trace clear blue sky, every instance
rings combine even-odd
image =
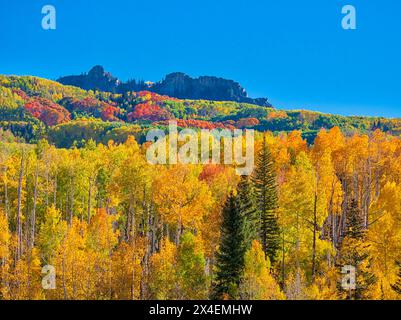
[[[401,1],[397,0],[276,0],[94,0],[0,0],[0,74],[34,75],[54,79],[63,75],[80,74],[98,63],[123,80],[134,78],[156,81],[169,72],[182,71],[192,76],[214,75],[236,80],[242,84],[252,97],[267,96],[276,107],[290,109],[308,109],[331,113],[401,117]],[[41,27],[41,7],[47,4],[53,4],[57,10],[57,31],[44,31]],[[341,8],[347,4],[355,5],[357,12],[357,30],[343,30]]]

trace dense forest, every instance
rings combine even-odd
[[[305,111],[285,111],[272,108],[233,102],[181,100],[146,92],[131,92],[122,95],[87,91],[32,77],[0,76],[0,299],[257,299],[401,299],[401,140],[398,135],[401,122],[396,119],[337,116]],[[238,176],[231,165],[151,165],[147,162],[144,135],[150,127],[165,127],[169,119],[175,119],[181,128],[252,128],[257,130],[255,146],[255,167],[252,176]],[[344,265],[356,268],[356,289],[346,289],[342,286]],[[50,289],[43,285],[43,269],[52,265],[56,278],[56,286]]]

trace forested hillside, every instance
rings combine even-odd
[[[137,136],[138,141],[143,142],[147,128],[166,125],[167,120],[176,119],[180,127],[211,128],[251,128],[261,131],[270,131],[276,134],[299,129],[310,144],[320,129],[328,129],[338,126],[346,136],[355,133],[368,133],[378,129],[397,136],[401,131],[401,120],[366,117],[347,117],[302,110],[287,111],[245,103],[198,100],[182,100],[145,91],[121,94],[87,91],[75,87],[65,86],[53,81],[32,77],[0,76],[0,128],[11,131],[15,136],[23,138],[27,143],[36,142],[43,138],[59,147],[69,147],[75,144],[81,145],[83,140],[93,139],[97,142],[107,143],[110,139],[123,143],[129,135]]]
[[[401,299],[401,139],[399,135],[400,119],[337,116],[305,111],[286,111],[244,103],[189,100],[181,100],[144,91],[121,94],[88,91],[33,77],[0,76],[0,299],[336,299]],[[174,118],[180,127],[211,128],[253,128],[257,130],[255,137],[255,168],[251,176],[237,176],[233,167],[228,165],[152,165],[147,162],[144,135],[149,128],[166,126]],[[342,271],[345,266],[356,267],[356,289],[344,288]],[[44,287],[42,269],[50,265],[56,276],[55,288]]]

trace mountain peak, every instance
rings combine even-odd
[[[120,81],[116,78],[111,75],[111,73],[105,72],[104,68],[100,65],[95,65],[87,74],[68,76],[59,78],[57,81],[65,85],[70,85],[74,86],[79,87],[86,90],[94,90],[110,92],[115,92],[115,89],[120,85]]]
[[[105,73],[104,67],[100,65],[97,65],[93,67],[88,73],[88,75],[93,76],[95,76],[104,75]]]
[[[139,91],[146,90],[176,98],[182,99],[203,100],[230,101],[242,102],[264,106],[271,107],[271,105],[266,98],[262,98],[254,99],[249,97],[246,91],[239,83],[232,80],[211,76],[202,76],[198,78],[193,78],[182,72],[174,72],[166,75],[164,79],[155,83],[149,84],[141,82],[131,81],[124,83],[120,81],[111,74],[105,71],[102,65],[96,65],[86,74],[78,76],[69,76],[60,78],[57,81],[65,85],[77,86],[86,90],[97,90],[116,93],[124,93],[130,91]]]

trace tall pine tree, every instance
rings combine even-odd
[[[247,250],[251,248],[253,240],[259,240],[259,218],[256,203],[255,193],[253,185],[249,176],[242,176],[240,181],[237,187],[237,202],[239,210],[242,216],[243,221],[244,235],[244,239],[245,245]]]
[[[363,239],[365,234],[364,223],[362,215],[359,209],[357,201],[354,199],[352,199],[347,209],[345,237],[347,237],[359,240],[359,239]]]
[[[223,220],[221,228],[221,240],[219,250],[217,254],[217,269],[213,295],[213,299],[234,299],[238,298],[238,289],[243,271],[246,246],[244,242],[244,221],[238,206],[237,198],[232,194],[230,194],[223,209]]]
[[[369,299],[370,289],[376,280],[374,275],[371,270],[371,259],[369,253],[369,246],[365,242],[366,231],[364,227],[364,223],[361,211],[359,208],[358,203],[354,198],[348,205],[346,213],[346,225],[343,242],[342,240],[340,255],[341,257],[341,267],[348,265],[352,266],[356,268],[356,279],[355,283],[356,287],[353,291],[353,297],[350,290],[349,300],[353,298],[357,300],[362,299]]]
[[[253,179],[256,191],[258,206],[260,221],[260,236],[264,252],[269,258],[272,264],[276,261],[277,253],[280,247],[280,230],[276,213],[278,206],[278,196],[276,178],[275,166],[264,135],[262,148],[258,155],[256,162],[256,167],[254,172]]]

